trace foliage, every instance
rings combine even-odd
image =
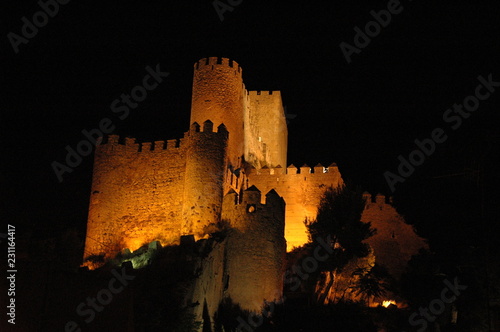
[[[345,185],[335,188],[331,187],[327,189],[321,198],[317,213],[316,220],[306,220],[305,222],[309,235],[309,239],[313,246],[319,245],[319,238],[324,241],[329,240],[329,244],[333,249],[333,253],[327,261],[322,264],[321,270],[326,271],[331,271],[337,269],[342,269],[353,257],[364,257],[368,255],[369,251],[368,245],[362,241],[373,235],[374,231],[371,227],[371,223],[365,223],[361,221],[361,216],[365,206],[365,200],[359,187],[354,187],[350,185]]]
[[[321,305],[304,305],[299,302],[289,300],[282,307],[278,307],[274,327],[271,331],[312,331],[319,332],[344,331],[355,332],[353,331],[374,332],[378,330],[373,321],[372,310],[358,303],[350,302],[340,302],[335,304]]]
[[[349,184],[336,187],[328,187],[322,196],[318,207],[316,219],[312,220],[305,219],[305,223],[309,236],[309,242],[306,246],[309,257],[313,256],[313,248],[327,245],[329,255],[326,259],[318,261],[318,267],[310,273],[306,281],[305,286],[315,302],[323,304],[333,286],[335,271],[341,272],[344,267],[354,258],[366,257],[369,253],[369,246],[362,241],[375,234],[370,223],[361,222],[361,218],[365,205],[365,200],[359,187],[355,187]],[[316,285],[321,275],[321,271],[329,274],[328,283],[324,285],[322,293],[314,296]]]
[[[357,276],[358,278],[354,287],[356,295],[362,295],[362,298],[369,303],[373,299],[379,298],[387,293],[385,292],[390,289],[389,280],[390,276],[385,268],[379,265],[375,264],[371,269],[367,271],[363,268],[356,270],[353,274],[353,276]]]
[[[248,318],[252,316],[260,317],[257,315],[253,315],[249,310],[244,310],[237,304],[233,303],[231,298],[225,298],[219,305],[218,309],[215,315],[215,332],[233,332],[238,331],[241,321],[248,322]],[[261,324],[255,324],[254,328],[259,328]]]

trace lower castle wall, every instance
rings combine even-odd
[[[225,279],[224,270],[225,272],[225,256],[227,241],[218,242],[210,240],[203,240],[202,250],[210,251],[208,256],[197,260],[195,267],[196,278],[188,296],[188,301],[187,305],[193,304],[193,313],[195,316],[195,321],[205,322],[209,319],[213,326],[214,320],[214,314],[216,313],[224,295]]]

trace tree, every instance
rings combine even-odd
[[[332,187],[327,188],[320,200],[316,219],[312,220],[306,220],[305,222],[309,235],[309,248],[315,248],[326,241],[331,248],[329,257],[322,262],[318,262],[318,272],[316,279],[318,278],[320,272],[327,272],[329,275],[328,282],[325,286],[325,290],[318,299],[318,303],[324,303],[325,299],[334,283],[335,272],[340,272],[345,265],[352,259],[356,257],[366,257],[369,252],[369,246],[362,241],[373,235],[374,231],[371,227],[371,223],[365,223],[361,221],[361,216],[365,206],[365,200],[359,187],[353,187],[352,185],[346,184],[336,188]]]
[[[362,297],[367,303],[369,306],[372,299],[380,298],[381,296],[385,295],[389,287],[388,278],[389,280],[389,275],[386,269],[379,265],[375,264],[368,272],[366,269],[361,268],[355,271],[352,275],[359,277],[354,287],[356,291],[356,295],[361,295]]]

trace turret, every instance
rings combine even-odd
[[[231,227],[228,237],[227,251],[227,265],[226,269],[229,279],[227,294],[229,296],[244,309],[259,312],[265,300],[271,302],[282,298],[284,262],[286,247],[286,242],[284,238],[284,224],[285,202],[273,189],[265,195],[265,204],[261,203],[261,192],[257,187],[252,186],[241,193],[240,198],[235,191],[230,191],[224,198],[222,219],[228,222]]]
[[[197,240],[205,235],[207,227],[219,223],[222,205],[223,186],[225,171],[227,167],[226,163],[228,134],[226,127],[222,124],[218,125],[217,132],[213,131],[213,121],[207,120],[203,122],[203,131],[201,131],[201,126],[196,122],[192,124],[189,131],[184,139],[184,144],[186,148],[186,159],[184,192],[183,197],[179,197],[183,203],[183,225],[181,231],[181,235],[186,235],[193,234]]]
[[[244,151],[244,113],[246,97],[246,91],[243,84],[242,77],[242,71],[239,65],[234,61],[224,58],[211,57],[200,60],[194,64],[194,70],[191,113],[190,123],[196,122],[200,124],[205,120],[210,119],[215,127],[223,123],[226,127],[230,135],[228,143],[228,157],[230,162],[230,166],[236,168],[240,167]]]

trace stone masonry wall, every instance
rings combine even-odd
[[[284,265],[285,261],[286,242],[284,238],[284,214],[285,204],[282,198],[273,190],[266,195],[266,204],[261,204],[261,194],[255,186],[243,191],[242,198],[233,191],[224,197],[223,220],[228,221],[232,228],[228,236],[226,269],[228,276],[228,283],[227,296],[231,297],[234,303],[238,303],[243,309],[260,312],[265,300],[270,302],[282,299]]]
[[[248,114],[245,120],[245,156],[247,160],[257,168],[265,166],[272,167],[280,166],[285,168],[287,157],[287,147],[288,133],[280,91],[248,91],[247,99],[248,109]],[[262,150],[263,144],[265,148],[266,155],[255,160],[251,157],[258,157]]]
[[[137,144],[134,139],[126,139],[125,144],[119,143],[117,136],[109,136],[108,142],[97,146],[94,163],[94,167],[85,250],[85,256],[104,253],[115,254],[125,248],[135,250],[145,243],[157,240],[166,245],[179,242],[182,216],[182,199],[184,191],[185,162],[186,148],[181,141],[179,147],[175,146],[180,143],[174,140]]]
[[[387,203],[384,195],[379,194],[375,196],[373,202],[370,194],[364,193],[367,202],[361,220],[364,222],[371,222],[372,228],[376,228],[376,234],[365,241],[373,248],[377,263],[385,266],[394,277],[399,278],[412,256],[418,253],[419,249],[428,247],[427,243],[416,234],[412,225],[406,224],[402,216],[398,214],[396,210],[391,204]]]
[[[213,132],[213,126],[212,122],[207,120],[203,124],[202,132],[196,123],[191,126],[191,129],[186,136],[186,165],[185,176],[184,195],[178,198],[183,205],[183,214],[182,235],[187,235],[194,234],[196,239],[204,237],[207,233],[207,227],[216,225],[220,220],[222,205],[223,189],[224,177],[226,176],[227,160],[226,158],[228,134],[224,125],[222,124],[217,128],[218,132]]]
[[[196,277],[187,297],[188,303],[197,304],[192,307],[192,311],[195,316],[195,321],[205,322],[206,325],[206,320],[210,320],[210,324],[213,332],[214,315],[217,311],[218,307],[224,296],[225,292],[226,279],[225,272],[225,257],[227,240],[220,242],[210,239],[198,241],[202,251],[210,251],[206,257],[202,258],[196,258],[195,265],[195,271]]]
[[[307,218],[315,218],[320,198],[328,186],[338,187],[343,181],[336,165],[332,165],[327,168],[319,165],[311,169],[307,166],[301,167],[299,173],[297,168],[292,165],[288,169],[278,168],[263,168],[258,170],[254,169],[249,170],[248,179],[248,186],[254,185],[264,192],[274,189],[286,201],[286,214],[285,235],[287,242],[287,250],[289,251],[294,247],[304,245],[308,240],[307,230],[303,222]]]
[[[192,99],[190,123],[196,122],[201,125],[205,120],[210,119],[213,123],[214,127],[224,124],[230,134],[228,145],[228,151],[229,165],[235,168],[240,167],[244,151],[244,112],[246,100],[246,91],[242,79],[242,69],[235,61],[225,58],[209,57],[211,58],[202,59],[195,63],[194,69]]]

